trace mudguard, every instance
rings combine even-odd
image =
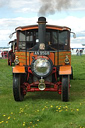
[[[71,75],[72,73],[71,69],[71,65],[67,65],[63,66],[60,66],[59,71],[59,75]]]
[[[20,66],[16,65],[18,66],[13,67],[13,73],[25,73],[25,67],[24,66]]]

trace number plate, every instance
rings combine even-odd
[[[34,55],[50,55],[50,52],[48,51],[36,51],[35,50]]]

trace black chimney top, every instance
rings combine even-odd
[[[37,24],[38,23],[47,23],[46,20],[46,18],[44,17],[39,17],[38,20]]]

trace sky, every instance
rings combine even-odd
[[[75,33],[76,35],[76,39],[73,38],[72,33],[71,36],[71,47],[81,47],[82,44],[85,44],[85,0],[50,0],[52,1],[48,0],[0,0],[0,47],[9,47],[8,42],[14,39],[15,39],[15,34],[10,40],[9,35],[14,32],[16,27],[20,26],[24,26],[28,25],[37,24],[38,18],[40,16],[45,16],[47,20],[48,24],[50,24],[62,26],[66,26],[71,28],[71,31]]]

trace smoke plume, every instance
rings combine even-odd
[[[69,8],[70,6],[71,8],[71,4],[72,0],[40,0],[41,4],[40,10],[39,10],[38,14],[40,15],[44,15],[45,16],[46,15],[53,14],[57,11],[61,11]]]
[[[9,0],[0,0],[0,8],[6,5],[7,3],[8,5]]]

